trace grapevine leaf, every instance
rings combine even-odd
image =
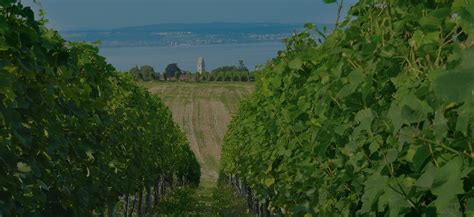
[[[467,200],[466,211],[466,216],[474,216],[474,198],[471,198]]]
[[[429,113],[433,112],[433,109],[429,106],[427,102],[421,100],[416,96],[412,93],[406,94],[401,103],[409,107],[412,111],[412,113],[406,113],[402,111],[402,118],[408,123],[413,123],[418,122],[419,119],[417,119],[418,115],[420,115],[422,119],[426,117]],[[415,120],[411,119],[415,117]]]
[[[49,186],[42,181],[43,180],[37,180],[37,183],[40,189],[49,190]]]
[[[356,69],[349,74],[347,78],[349,79],[349,84],[345,85],[339,92],[337,96],[342,98],[348,96],[354,92],[357,88],[364,80],[366,76],[365,74],[361,72],[361,70]]]
[[[364,193],[362,197],[362,204],[363,202],[362,209],[361,208],[362,213],[369,213],[377,204],[378,199],[380,195],[384,192],[387,187],[388,178],[387,176],[383,176],[377,173],[375,173],[369,177],[365,183],[364,188]]]
[[[301,59],[300,58],[296,58],[289,62],[289,65],[288,65],[290,69],[298,70],[302,68],[303,63]]]
[[[17,165],[17,167],[18,171],[19,171],[23,173],[27,173],[31,171],[31,167],[27,164],[22,162],[18,162]]]
[[[30,133],[23,132],[26,130],[22,130],[22,132],[14,131],[14,134],[20,143],[28,147],[31,146],[33,139],[31,135],[28,134]]]
[[[354,70],[348,75],[349,81],[350,81],[352,86],[355,87],[362,83],[364,80],[366,76],[366,75],[359,70]]]
[[[413,159],[413,165],[416,171],[419,171],[425,164],[427,160],[430,156],[430,152],[428,147],[425,145],[421,145],[423,146],[418,146],[418,149],[417,149]]]
[[[369,130],[371,127],[372,122],[374,118],[372,110],[369,108],[359,111],[355,116],[355,120],[358,124],[359,122],[359,126],[354,129],[353,136],[357,137],[360,133],[361,131],[365,130]]]
[[[266,178],[264,182],[264,184],[268,187],[269,187],[275,183],[275,178],[273,177],[269,177],[271,178]]]
[[[398,131],[401,127],[403,125],[403,121],[400,107],[396,101],[393,101],[390,107],[387,115],[388,117],[391,121],[395,131]]]
[[[392,189],[388,187],[380,197],[378,203],[378,209],[379,211],[384,210],[385,205],[388,205],[389,209],[390,217],[395,217],[400,216],[400,211],[404,208],[409,207],[409,205],[406,201],[402,196],[402,195],[396,192]]]
[[[422,175],[420,177],[415,183],[415,186],[418,186],[423,188],[430,189],[434,181],[435,174],[435,170],[433,166],[430,164],[429,164]]]
[[[446,209],[450,206],[453,201],[457,200],[457,195],[464,192],[463,188],[462,171],[461,172],[462,165],[462,161],[458,156],[450,161],[445,165],[437,170],[434,179],[431,192],[438,197],[434,202],[438,212]]]
[[[474,56],[474,48],[463,51],[463,61],[456,69],[450,70],[435,74],[432,78],[433,80],[433,89],[435,94],[443,98],[452,102],[459,102],[472,101],[474,98],[474,65],[473,61],[471,61]]]
[[[474,68],[474,61],[472,61],[474,58],[474,47],[472,47],[462,51],[461,56],[462,54],[462,62],[458,67],[459,70],[473,70]],[[473,8],[474,8],[474,7],[470,7]]]
[[[369,150],[371,155],[372,154],[378,151],[380,147],[380,143],[376,141],[373,141],[369,146]]]
[[[445,118],[442,110],[440,109],[435,112],[435,117],[433,123],[433,130],[438,140],[442,140],[446,135],[449,128],[448,129],[447,122],[448,122],[446,118]]]
[[[405,144],[409,144],[413,143],[419,134],[420,133],[418,129],[415,128],[410,126],[405,126],[407,127],[404,127],[400,130],[399,135],[398,142],[399,146],[403,146]]]
[[[457,120],[456,126],[456,130],[463,133],[463,134],[467,136],[468,134],[468,129],[470,124],[471,128],[471,130],[474,126],[472,123],[474,118],[474,100],[472,101],[467,103],[458,109],[459,111],[459,116]]]
[[[442,20],[446,17],[449,16],[450,12],[450,9],[448,7],[445,7],[441,8],[434,10],[430,13],[430,15],[440,20]]]
[[[453,4],[453,8],[458,12],[460,16],[467,20],[471,22],[471,23],[474,22],[474,10],[472,6],[472,3],[461,0],[455,0]]]
[[[386,152],[388,153],[386,155],[387,161],[389,164],[394,162],[397,159],[398,155],[398,151],[395,149],[390,149]]]
[[[423,17],[418,21],[420,25],[424,27],[435,28],[441,25],[441,21],[438,19],[432,16],[427,16]]]
[[[474,92],[474,70],[455,70],[451,71],[447,71],[438,76],[433,82],[433,87],[435,94],[451,102],[463,102],[468,100],[472,100]]]

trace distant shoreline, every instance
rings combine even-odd
[[[99,48],[104,49],[109,49],[130,48],[194,48],[204,46],[210,46],[229,45],[250,44],[255,44],[276,43],[282,43],[283,45],[283,39],[279,40],[269,41],[261,41],[241,42],[218,43],[206,44],[188,44],[168,45],[164,45],[136,46],[103,46],[99,44]]]
[[[239,25],[246,26],[279,26],[277,25],[284,26],[291,26],[304,27],[305,22],[300,23],[296,22],[292,23],[274,22],[205,22],[187,23],[183,22],[183,23],[178,22],[176,23],[161,23],[144,25],[128,26],[109,28],[83,28],[60,30],[61,34],[65,33],[78,32],[90,32],[113,31],[118,31],[130,29],[141,29],[150,28],[163,27],[170,28],[170,27],[177,28],[181,28],[185,29],[186,27],[195,26],[217,26],[215,25],[224,26],[235,26]],[[316,25],[321,26],[325,25],[330,26],[334,26],[334,23],[316,23]]]
[[[90,42],[101,41],[100,48],[106,48],[135,47],[172,47],[219,44],[244,44],[268,42],[280,42],[281,40],[292,36],[294,32],[301,32],[304,28],[304,24],[255,23],[199,23],[195,24],[164,24],[119,28],[107,30],[94,30],[62,31],[64,38],[70,41],[83,41]],[[319,27],[327,26],[331,28],[331,24],[315,24]]]

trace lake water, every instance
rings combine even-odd
[[[113,48],[101,48],[100,53],[108,59],[106,60],[120,70],[128,70],[136,65],[143,65],[147,64],[153,66],[157,72],[163,72],[168,63],[178,63],[178,66],[182,69],[194,72],[196,71],[196,65],[198,57],[204,57],[206,65],[206,70],[209,71],[217,67],[225,65],[238,65],[238,60],[244,60],[245,65],[252,70],[258,65],[265,64],[267,61],[276,56],[278,51],[284,49],[283,43],[277,42],[267,42],[263,43],[239,44],[204,45],[194,46],[158,47],[135,47]]]

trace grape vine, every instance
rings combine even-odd
[[[0,216],[90,216],[103,214],[108,206],[109,217],[120,198],[131,195],[142,194],[145,188],[147,193],[146,202],[149,208],[151,185],[164,186],[158,182],[165,179],[169,186],[188,183],[198,185],[200,177],[200,167],[182,132],[173,121],[169,110],[158,97],[137,86],[129,75],[119,73],[98,54],[98,48],[91,44],[66,42],[56,31],[46,28],[43,20],[35,20],[33,11],[15,0],[1,0],[0,5]]]
[[[223,144],[222,169],[231,182],[243,189],[258,203],[275,215],[358,216],[474,216],[474,153],[473,146],[474,124],[474,38],[474,2],[462,0],[431,0],[415,1],[387,0],[360,0],[349,11],[348,17],[319,44],[312,36],[321,32],[309,23],[305,31],[287,39],[287,49],[269,62],[257,80],[256,92],[241,104],[240,110],[231,123]]]

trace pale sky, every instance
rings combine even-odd
[[[165,23],[188,23],[231,22],[250,23],[260,22],[283,23],[304,23],[308,22],[319,23],[335,23],[337,9],[335,4],[327,5],[321,0],[39,0],[46,12],[50,27],[60,30],[97,29],[106,29],[130,26],[138,26]],[[353,4],[357,0],[345,0],[345,10],[349,4]],[[32,5],[32,0],[22,0],[23,4]]]

